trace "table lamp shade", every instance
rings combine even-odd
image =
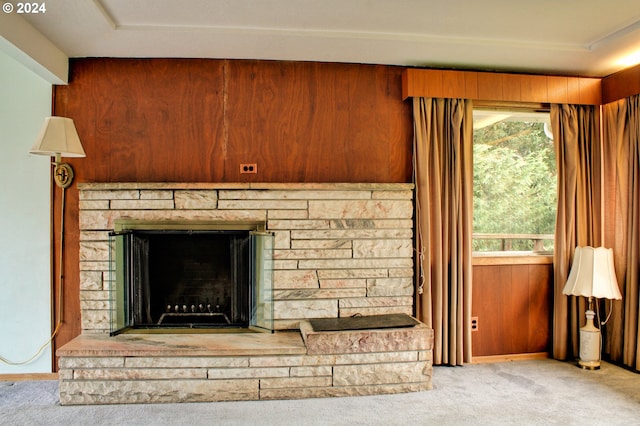
[[[33,154],[66,157],[84,157],[86,156],[81,143],[72,119],[64,117],[47,117],[39,133],[33,146],[29,152]]]
[[[612,250],[602,247],[595,248],[586,246],[588,247],[576,247],[571,270],[566,284],[563,290],[563,294],[568,295],[612,299],[622,299],[615,273]]]

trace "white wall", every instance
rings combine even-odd
[[[45,116],[51,115],[51,84],[0,50],[0,320],[0,356],[13,362],[26,361],[51,337],[50,245],[50,158],[28,154]],[[28,364],[16,366],[8,365],[0,360],[0,374],[51,372],[51,350],[49,344],[41,355]]]

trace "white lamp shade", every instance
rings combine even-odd
[[[566,284],[563,290],[563,294],[568,295],[613,299],[622,299],[619,289],[615,273],[612,250],[602,247],[595,248],[586,246],[588,247],[576,247],[572,267]]]
[[[72,119],[64,117],[47,117],[39,133],[33,146],[29,152],[33,154],[53,156],[58,155],[61,157],[84,157],[86,156],[81,143]]]

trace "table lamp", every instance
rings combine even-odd
[[[585,313],[587,318],[585,326],[579,329],[579,366],[586,369],[600,369],[601,349],[601,336],[600,329],[594,325],[593,298],[622,299],[621,294],[619,290],[615,273],[612,250],[602,247],[595,248],[587,246],[585,247],[576,247],[569,277],[563,291],[565,295],[583,296],[588,298],[588,308]]]

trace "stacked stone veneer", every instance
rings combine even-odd
[[[80,183],[80,254],[82,334],[59,349],[60,404],[97,404],[151,402],[184,402],[298,398],[382,394],[431,389],[433,331],[423,324],[408,328],[331,332],[314,331],[306,319],[394,313],[412,314],[413,297],[412,272],[412,185],[402,184],[116,184]],[[117,219],[168,220],[262,221],[275,234],[273,287],[276,333],[198,334],[125,334],[109,337],[109,265],[108,234]]]
[[[108,404],[166,402],[189,402],[310,398],[399,393],[431,389],[433,331],[424,325],[406,328],[336,332],[315,332],[302,320],[302,332],[218,334],[175,334],[154,335],[126,334],[112,337],[102,334],[83,334],[57,351],[60,358],[60,404]]]
[[[80,292],[83,333],[101,333],[109,331],[108,235],[117,219],[164,220],[266,221],[267,229],[275,234],[273,287],[275,330],[296,329],[301,319],[351,316],[355,314],[369,315],[391,313],[412,313],[413,300],[412,199],[412,184],[219,184],[119,183],[79,183],[80,201]]]

